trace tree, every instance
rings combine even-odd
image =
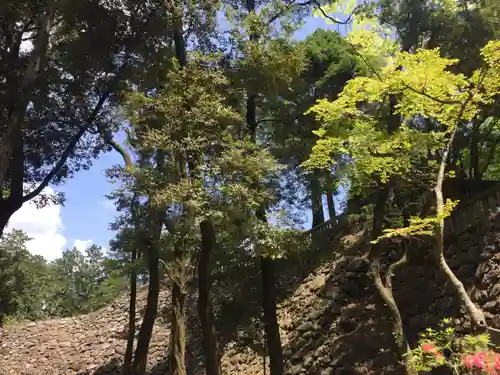
[[[102,249],[94,245],[90,245],[83,253],[76,248],[64,251],[61,258],[56,259],[51,265],[52,272],[54,283],[51,289],[51,299],[47,304],[51,315],[64,316],[71,316],[78,312],[89,312],[101,307],[114,298],[124,289],[125,285],[124,277],[118,273],[109,271],[105,268],[106,262]]]
[[[101,307],[116,297],[124,288],[124,279],[117,273],[107,269],[107,260],[101,248],[93,245],[86,249],[85,255],[76,249],[65,251],[62,257],[50,263],[40,256],[32,255],[27,248],[27,243],[30,239],[22,231],[13,230],[0,241],[0,261],[2,265],[0,295],[2,306],[0,314],[3,318],[23,319],[36,320],[53,316],[69,316],[79,313],[92,311]]]
[[[293,22],[298,20],[307,11],[307,7],[292,1],[275,2],[259,1],[228,1],[225,6],[228,17],[233,24],[230,34],[230,42],[232,46],[231,55],[234,62],[231,67],[234,73],[230,76],[233,80],[235,86],[245,91],[241,100],[242,111],[245,115],[246,134],[255,146],[266,148],[265,127],[267,121],[259,122],[260,115],[265,112],[265,103],[270,98],[279,96],[280,88],[284,88],[304,68],[304,57],[303,50],[290,42]],[[261,273],[263,318],[267,349],[270,359],[270,370],[272,375],[282,375],[284,370],[283,356],[276,309],[275,275],[273,255],[267,252],[268,248],[257,241],[256,246]],[[276,233],[273,227],[269,225],[266,210],[272,209],[274,201],[270,200],[263,202],[259,208],[255,210],[255,217],[260,224],[266,244]],[[253,179],[254,190],[266,185],[267,180]],[[280,28],[275,26],[279,19]]]
[[[381,23],[393,26],[404,51],[414,51],[417,47],[434,48],[439,48],[443,56],[459,60],[451,69],[456,73],[462,73],[469,76],[481,66],[481,60],[476,58],[488,41],[497,37],[499,31],[498,24],[492,15],[498,7],[498,2],[484,2],[480,3],[467,1],[459,3],[451,1],[433,1],[407,0],[396,6],[391,1],[382,1],[378,4],[380,8],[379,17]],[[491,104],[488,111],[484,108],[481,115],[473,119],[471,128],[459,130],[450,160],[458,176],[464,179],[479,181],[487,175],[490,166],[494,167],[493,159],[498,143],[496,134],[496,121],[492,121],[492,116],[497,118],[498,114],[496,103]]]
[[[376,184],[384,191],[401,179],[411,181],[415,187],[422,183],[413,179],[412,172],[418,169],[427,173],[428,189],[434,191],[436,202],[436,212],[434,216],[412,219],[409,226],[398,229],[389,229],[383,236],[379,218],[376,226],[377,205],[374,214],[374,246],[378,246],[381,239],[398,236],[433,235],[436,243],[433,252],[438,267],[450,281],[473,323],[478,327],[485,327],[484,314],[470,299],[461,283],[448,266],[443,254],[444,218],[449,215],[455,204],[451,200],[445,204],[442,191],[449,154],[458,130],[469,125],[472,120],[481,113],[481,109],[493,101],[499,93],[497,63],[500,53],[498,42],[490,42],[482,51],[483,65],[470,78],[451,72],[450,67],[457,61],[440,57],[439,50],[419,50],[414,54],[403,52],[395,56],[394,64],[388,66],[375,78],[357,78],[349,82],[338,99],[333,102],[324,100],[311,108],[323,122],[325,126],[317,133],[321,138],[313,150],[312,163],[331,163],[331,153],[341,151],[353,157],[353,176],[366,181],[367,186]],[[398,344],[402,352],[406,347],[401,320],[390,287],[390,283],[381,283],[379,267],[379,254],[372,261],[372,270],[379,290],[386,301],[391,307],[395,319]],[[379,108],[384,107],[384,99],[396,94],[398,98],[397,114],[401,116],[401,121],[396,129],[389,132],[381,121],[383,117],[374,112],[364,111],[360,104],[374,105]],[[431,122],[434,126],[430,131],[420,126],[422,118]],[[383,216],[383,208],[386,204],[383,199],[379,207]],[[429,153],[436,156],[434,160],[428,160]]]
[[[0,66],[0,184],[2,191],[0,198],[0,232],[4,230],[10,217],[26,202],[33,199],[42,206],[50,200],[59,203],[64,197],[40,195],[47,185],[61,183],[79,170],[89,168],[93,159],[103,151],[111,150],[110,137],[118,128],[115,104],[123,87],[130,83],[136,71],[144,68],[155,53],[154,49],[144,48],[161,40],[163,29],[157,3],[148,1],[138,4],[132,1],[106,3],[92,0],[77,3],[27,0],[3,2],[0,8],[2,16],[2,30],[0,37],[0,52],[2,56]],[[32,49],[21,50],[21,45],[31,45]]]
[[[13,317],[19,319],[35,319],[44,317],[49,296],[48,290],[50,283],[50,271],[49,267],[43,258],[36,256],[32,256],[27,249],[26,244],[30,239],[22,231],[14,230],[2,239],[0,243],[0,262],[1,266],[0,277],[0,323],[3,324],[5,317]]]
[[[259,120],[272,123],[270,139],[274,142],[273,153],[280,162],[287,165],[287,180],[297,179],[299,184],[304,186],[309,190],[310,198],[314,206],[313,211],[313,227],[324,221],[322,196],[326,193],[329,217],[336,217],[333,194],[337,189],[337,185],[342,175],[341,162],[336,166],[335,170],[319,170],[309,174],[299,166],[307,160],[316,140],[314,133],[320,126],[312,114],[303,114],[319,99],[325,99],[334,100],[347,81],[357,75],[367,75],[366,68],[359,63],[357,57],[350,46],[337,32],[324,30],[317,30],[302,42],[307,59],[305,67],[301,74],[294,78],[290,90],[283,91],[273,104],[273,97],[266,99],[270,102],[269,109],[269,117]],[[293,185],[290,192],[291,199],[297,200],[297,187]],[[281,189],[287,189],[286,185]],[[282,196],[287,194],[283,191]]]

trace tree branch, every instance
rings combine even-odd
[[[82,137],[95,120],[107,99],[112,94],[112,89],[110,86],[99,100],[91,114],[87,120],[85,126],[81,126],[77,134],[73,137],[61,156],[59,160],[52,170],[47,174],[37,188],[23,197],[23,203],[32,199],[42,192],[42,191],[59,172],[66,162],[69,156],[74,150],[74,149]],[[118,74],[117,74],[114,81],[115,85],[118,81]]]
[[[360,7],[360,5],[356,6],[345,21],[341,21],[336,19],[331,16],[328,15],[323,9],[317,0],[313,0],[313,2],[324,17],[333,22],[336,24],[342,25],[346,25],[351,23],[355,13]]]
[[[457,105],[462,104],[462,102],[457,100],[444,100],[434,97],[431,95],[422,90],[418,90],[406,84],[405,83],[404,87],[414,92],[430,99],[437,102],[437,103],[449,105]]]
[[[131,157],[128,151],[115,140],[113,138],[111,135],[105,133],[103,129],[99,127],[99,132],[104,141],[122,156],[126,168],[130,168],[134,166],[133,165]]]
[[[43,189],[47,187],[50,182],[60,171],[66,162],[68,157],[74,150],[74,149],[85,132],[83,127],[72,139],[64,151],[56,165],[52,169],[45,177],[39,185],[32,191],[26,195],[22,199],[23,203],[28,201],[32,199],[41,193]]]

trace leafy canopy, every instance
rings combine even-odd
[[[396,178],[412,181],[414,171],[421,166],[422,161],[426,161],[429,175],[436,176],[438,164],[436,160],[428,160],[429,153],[444,148],[457,128],[464,127],[480,113],[483,106],[492,103],[500,92],[500,41],[491,41],[481,51],[483,66],[469,77],[452,73],[449,69],[458,61],[441,57],[439,49],[419,50],[413,54],[402,52],[396,55],[393,63],[381,70],[377,77],[358,77],[350,80],[338,98],[333,101],[321,99],[310,110],[323,125],[316,133],[319,138],[308,161],[303,164],[306,168],[326,168],[336,163],[335,156],[341,153],[351,158],[351,177],[358,181],[386,183]],[[388,233],[384,236],[427,233],[437,218],[414,219],[411,228]],[[399,98],[394,109],[400,120],[395,128],[391,129],[385,117],[381,115],[391,95]],[[432,125],[430,129],[423,127],[421,119],[425,119]]]

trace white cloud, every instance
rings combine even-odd
[[[41,255],[48,260],[53,260],[60,257],[67,241],[61,232],[64,228],[61,217],[61,206],[50,204],[43,208],[38,209],[32,201],[26,203],[12,216],[6,229],[6,232],[14,229],[23,230],[28,236],[32,238],[27,244],[28,249],[32,254]],[[44,189],[43,193],[48,194],[53,194],[54,190],[49,187]]]
[[[77,248],[79,251],[84,252],[87,248],[91,246],[93,242],[91,239],[85,240],[75,239],[74,242],[73,246]]]

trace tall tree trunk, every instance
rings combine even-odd
[[[135,325],[136,313],[137,280],[136,260],[137,256],[137,250],[133,249],[131,256],[130,284],[130,298],[129,305],[128,328],[128,334],[126,351],[124,356],[123,375],[132,375],[132,366],[133,350],[135,338],[135,333],[136,329]]]
[[[185,313],[184,308],[186,295],[185,274],[185,256],[183,248],[177,245],[174,254],[174,263],[175,269],[172,279],[173,283],[172,290],[171,335],[170,362],[170,375],[187,375],[185,356],[186,342]]]
[[[266,345],[270,360],[270,375],[283,375],[284,371],[284,366],[282,348],[278,322],[277,323],[275,280],[274,267],[274,261],[261,256],[259,260],[260,262],[262,286],[262,302],[264,325],[266,340]],[[253,142],[257,144],[257,106],[256,102],[257,98],[257,93],[247,89],[246,112],[246,122],[249,134]],[[260,221],[268,223],[264,206],[256,211],[256,216]],[[248,12],[255,12],[256,8],[255,0],[246,0],[246,8]],[[253,33],[249,37],[250,41],[257,41],[259,38],[259,34]],[[262,181],[255,181],[255,185],[257,188]]]
[[[322,200],[322,192],[320,184],[318,177],[316,173],[311,176],[310,185],[311,192],[312,212],[312,227],[319,225],[325,221],[324,216]]]
[[[204,351],[206,375],[220,375],[220,366],[219,353],[212,306],[211,294],[212,280],[211,276],[212,266],[212,260],[216,244],[215,233],[212,222],[208,219],[200,223],[201,239],[201,246],[198,267],[198,288],[199,292],[198,301],[198,312],[201,324],[202,332],[202,338]]]
[[[0,185],[5,185],[13,153],[19,144],[18,142],[22,136],[22,129],[26,114],[26,110],[32,94],[33,88],[40,74],[45,68],[46,57],[50,34],[52,26],[53,10],[52,5],[46,5],[44,10],[40,14],[39,26],[37,36],[34,42],[33,50],[30,57],[23,77],[17,91],[13,96],[13,102],[9,109],[6,132],[0,142]]]
[[[260,262],[262,286],[262,302],[264,325],[266,340],[266,344],[270,360],[270,375],[283,375],[284,371],[284,366],[282,348],[277,317],[274,265],[274,260],[261,256],[259,260]],[[246,115],[247,125],[253,142],[256,142],[256,130],[257,126],[256,115],[256,95],[249,95],[246,104],[247,111]],[[263,222],[267,222],[265,208],[261,207],[256,213],[257,218]],[[256,181],[256,186],[261,182]]]
[[[171,334],[171,345],[169,357],[170,371],[170,375],[186,375],[187,372],[185,354],[186,348],[186,338],[185,315],[184,307],[186,294],[186,276],[185,272],[186,258],[185,250],[183,240],[175,245],[173,263],[175,270],[170,276],[173,282],[172,289]],[[183,31],[184,25],[183,21],[184,9],[184,2],[180,0],[173,0],[170,4],[170,8],[173,27],[173,36],[175,51],[175,55],[181,69],[185,68],[187,63],[186,48],[186,42]],[[184,172],[185,159],[183,155],[178,155],[178,169],[180,172],[179,178],[186,178],[188,174]],[[190,164],[191,173],[195,170]]]
[[[276,296],[275,284],[276,284],[274,268],[274,262],[272,259],[265,257],[260,257],[260,262],[262,289],[262,299],[264,326],[266,341],[266,345],[270,360],[270,375],[280,375],[284,374],[284,365],[282,348],[278,322],[277,319]]]
[[[335,220],[336,214],[334,198],[333,181],[333,180],[331,175],[329,171],[326,175],[326,190],[327,204],[329,216],[330,221],[331,220]]]
[[[469,146],[470,152],[469,179],[474,180],[480,180],[479,155],[478,141],[479,129],[479,124],[477,120],[473,120],[472,129]]]
[[[144,375],[146,372],[148,350],[157,314],[160,284],[159,265],[159,251],[157,243],[162,226],[162,221],[157,217],[155,217],[155,226],[154,237],[149,236],[145,239],[148,243],[147,252],[144,254],[147,258],[149,274],[149,280],[147,302],[142,324],[140,330],[132,367],[132,375]]]

